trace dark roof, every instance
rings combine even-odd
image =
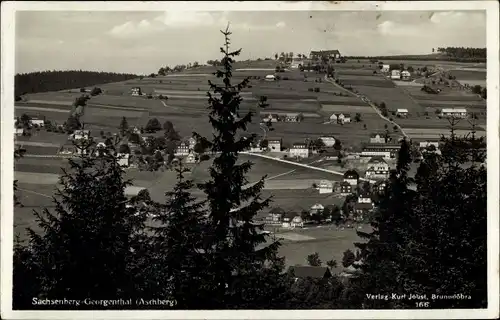
[[[349,170],[344,173],[344,178],[358,178],[359,180],[359,174],[354,170]]]
[[[273,141],[280,141],[281,143],[282,139],[283,138],[277,138],[273,137],[271,138],[267,138],[267,140],[268,142]]]
[[[305,278],[309,277],[314,278],[327,278],[332,276],[330,269],[327,267],[323,267],[303,266],[293,266],[289,268],[289,272],[296,277],[301,278]]]
[[[350,187],[351,187],[351,184],[347,183],[349,182],[344,181],[340,182],[341,187],[342,186],[346,186],[346,185]]]
[[[380,137],[384,137],[384,134],[382,133],[371,133],[370,137],[373,138],[374,138],[378,135]]]
[[[297,216],[300,216],[300,214],[292,211],[290,211],[286,212],[283,216],[283,218],[289,218],[291,220]]]

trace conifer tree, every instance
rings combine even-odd
[[[125,117],[122,117],[122,119],[119,126],[120,135],[123,136],[125,136],[126,132],[128,131],[129,127],[127,120]]]
[[[41,233],[28,229],[30,244],[26,247],[18,247],[14,269],[14,305],[27,306],[25,299],[33,297],[53,299],[78,299],[82,301],[86,298],[97,299],[122,299],[134,298],[141,293],[141,268],[139,264],[141,257],[135,254],[142,245],[144,224],[144,219],[140,216],[135,216],[134,211],[126,208],[127,199],[124,194],[124,188],[130,183],[122,178],[123,171],[110,151],[96,158],[84,154],[79,159],[69,160],[70,170],[64,172],[60,179],[61,187],[54,197],[55,209],[35,213]],[[30,279],[33,290],[28,291],[31,297],[24,290],[23,277]],[[51,309],[85,308],[85,306],[46,306]],[[90,149],[89,143],[80,148]]]
[[[153,242],[153,249],[156,254],[151,263],[157,277],[160,297],[169,297],[172,301],[176,301],[176,308],[185,309],[196,308],[198,303],[198,295],[202,289],[203,268],[208,262],[204,253],[204,233],[206,225],[206,218],[204,208],[204,202],[198,201],[191,195],[191,191],[194,187],[193,181],[186,179],[184,175],[189,170],[180,163],[177,172],[177,182],[172,191],[166,193],[167,201],[154,220],[158,225],[152,228],[154,233]]]
[[[223,81],[222,85],[209,81],[210,89],[208,93],[209,111],[209,120],[214,129],[214,136],[211,141],[194,132],[194,136],[204,149],[208,149],[216,155],[209,170],[210,180],[198,186],[206,194],[208,211],[208,229],[206,233],[206,254],[210,261],[203,272],[211,293],[199,299],[205,308],[268,308],[281,298],[285,291],[281,284],[282,261],[277,257],[278,241],[266,245],[266,236],[261,231],[263,226],[253,222],[254,216],[261,210],[268,206],[270,199],[261,199],[260,193],[264,184],[264,178],[248,188],[246,174],[251,168],[251,162],[238,163],[238,153],[247,149],[251,146],[255,139],[255,135],[245,138],[236,139],[238,132],[245,131],[254,114],[250,112],[240,117],[239,110],[242,99],[239,92],[249,84],[248,78],[235,85],[231,84],[233,57],[238,56],[242,50],[230,51],[229,26],[222,32],[226,40],[221,50],[224,56],[221,62],[223,68],[214,74]],[[261,99],[260,107],[265,107],[265,100]]]
[[[486,268],[486,168],[482,165],[481,156],[485,148],[484,141],[463,137],[457,137],[454,133],[454,120],[452,122],[450,138],[442,138],[441,155],[434,153],[424,153],[424,158],[415,176],[416,192],[409,187],[413,179],[407,175],[410,158],[407,150],[403,143],[398,160],[398,169],[392,173],[389,185],[380,203],[373,226],[373,233],[357,232],[361,237],[367,239],[367,243],[355,245],[361,249],[362,273],[353,282],[351,299],[358,307],[375,308],[415,308],[414,301],[408,300],[384,301],[367,299],[362,295],[367,292],[427,295],[431,306],[435,308],[485,308],[487,295]],[[463,294],[458,298],[444,298],[432,299],[432,294],[450,296],[457,293]]]

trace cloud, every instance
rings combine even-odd
[[[393,34],[398,31],[396,30],[398,29],[396,23],[392,21],[385,21],[377,25],[377,30],[380,34],[385,35],[389,35]]]
[[[214,12],[202,12],[187,11],[183,12],[166,12],[160,16],[154,19],[159,22],[168,27],[179,27],[183,28],[190,27],[201,27],[217,25],[224,25],[227,21],[227,13],[223,12],[222,14]]]

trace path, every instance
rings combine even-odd
[[[405,137],[405,138],[409,139],[408,135],[406,134],[401,126],[395,122],[384,116],[383,116],[381,112],[375,104],[370,101],[366,96],[354,93],[344,88],[335,82],[330,79],[325,75],[325,81],[326,81],[334,85],[338,88],[348,93],[352,96],[359,98],[373,108],[379,116],[379,117],[388,122],[391,123],[396,126]]]
[[[309,165],[286,160],[273,157],[251,152],[240,152],[238,153],[242,154],[259,157],[284,163],[291,164],[297,166],[306,168],[318,171],[320,171],[336,175],[340,175],[343,176],[344,172],[335,171]],[[370,183],[374,184],[375,182],[374,180],[364,179],[366,178],[361,178],[359,179],[363,181],[367,181]]]

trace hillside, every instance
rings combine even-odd
[[[42,92],[57,91],[74,88],[78,88],[114,82],[119,82],[139,77],[133,74],[125,74],[106,72],[83,71],[79,70],[72,70],[70,71],[48,71],[18,74],[15,75],[15,95],[18,96],[28,93],[37,93]]]

